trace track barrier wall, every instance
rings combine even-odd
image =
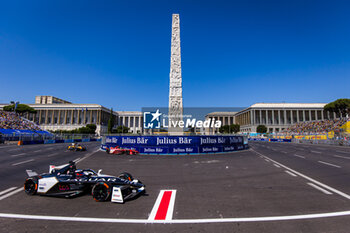
[[[232,135],[234,136],[107,136],[103,141],[106,143],[102,144],[101,149],[105,149],[107,147],[113,147],[118,146],[123,148],[134,149],[138,151],[142,154],[190,154],[213,153],[219,153],[228,152],[246,149],[248,148],[248,139],[244,136]]]

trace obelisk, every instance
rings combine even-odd
[[[170,74],[169,97],[168,131],[169,135],[183,135],[183,128],[179,127],[179,122],[183,120],[183,111],[182,88],[181,60],[180,35],[180,23],[179,14],[172,14],[172,25],[171,48],[171,55]]]

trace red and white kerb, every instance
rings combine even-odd
[[[148,220],[153,221],[153,220],[157,221],[164,220],[171,220],[173,216],[174,204],[175,204],[176,190],[161,190],[150,214]]]

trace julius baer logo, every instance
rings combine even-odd
[[[202,120],[198,120],[195,118],[188,118],[184,121],[185,120],[178,120],[180,121],[173,120],[169,121],[170,127],[174,127],[187,128],[192,127],[192,128],[196,127],[197,128],[210,128],[208,127],[215,128],[220,128],[222,124],[222,122],[218,120],[214,120],[208,119],[204,121]],[[162,117],[163,114],[159,112],[158,108],[156,112],[144,112],[144,128],[147,129],[160,129],[162,125],[162,127],[167,128],[169,127],[168,122],[165,118],[166,117]]]

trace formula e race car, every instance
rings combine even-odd
[[[67,147],[68,150],[73,151],[86,151],[86,147],[76,143],[73,143]]]
[[[41,195],[63,197],[74,197],[86,193],[91,193],[95,201],[101,202],[110,200],[112,202],[123,203],[145,193],[145,185],[140,181],[133,178],[131,174],[124,172],[117,176],[113,176],[102,174],[100,169],[97,173],[91,169],[77,169],[74,162],[70,161],[69,164],[58,166],[50,165],[49,173],[45,173],[39,175],[31,170],[26,170],[29,177],[25,180],[24,187],[25,194],[32,195],[38,194]]]
[[[140,153],[137,150],[133,149],[122,148],[118,146],[114,147],[112,147],[106,148],[106,152],[109,154],[114,154],[121,155],[119,154],[135,155]]]

